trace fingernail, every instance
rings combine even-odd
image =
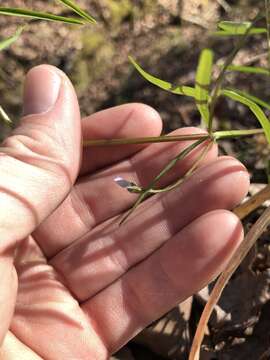
[[[40,114],[49,111],[55,104],[59,94],[61,83],[61,78],[59,74],[51,68],[45,65],[41,65],[34,68],[27,74],[25,82],[24,94],[23,116],[29,115]]]

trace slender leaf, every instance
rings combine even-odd
[[[241,91],[237,89],[228,89],[226,90],[231,90],[237,93],[242,96],[243,96],[261,106],[269,110],[270,110],[270,103],[268,103],[263,100],[248,93]]]
[[[82,9],[72,1],[70,0],[57,0],[65,6],[71,9],[77,14],[84,19],[90,23],[96,23],[96,20],[92,16]]]
[[[226,89],[221,91],[223,95],[241,103],[249,107],[260,123],[264,130],[267,139],[270,145],[270,122],[260,107],[255,102],[233,90],[228,90]]]
[[[218,28],[222,30],[221,31],[217,31],[213,34],[215,35],[228,36],[232,36],[245,35],[248,29],[252,26],[252,22],[240,22],[226,21],[222,21],[218,23]],[[254,34],[252,35],[258,34],[267,33],[267,28],[254,27],[249,31],[249,35]]]
[[[232,130],[217,131],[213,133],[213,136],[216,141],[223,139],[235,138],[239,137],[248,136],[253,136],[255,135],[264,134],[264,130],[262,128],[258,129]]]
[[[129,60],[140,74],[148,81],[153,84],[162,89],[178,95],[184,95],[192,97],[195,97],[195,89],[191,87],[187,86],[182,86],[174,85],[166,81],[160,79],[151,75],[142,69],[140,65],[130,56],[129,55]]]
[[[206,135],[205,136],[189,145],[185,148],[175,157],[165,166],[162,170],[141,193],[137,200],[134,204],[132,208],[124,215],[120,223],[120,225],[124,223],[126,220],[135,210],[151,193],[151,191],[161,178],[167,174],[177,163],[183,159],[189,154],[197,147],[209,138],[209,137],[210,136]]]
[[[75,18],[65,17],[52,14],[39,12],[25,9],[16,8],[12,8],[0,7],[0,15],[4,15],[21,17],[25,17],[34,19],[38,19],[50,21],[54,21],[67,23],[71,24],[84,25],[85,23],[83,20]]]
[[[252,73],[266,75],[270,76],[270,72],[269,69],[260,67],[247,66],[235,65],[231,65],[226,69],[229,71],[234,71],[246,73]]]
[[[236,31],[241,33],[245,33],[252,25],[252,22],[245,21],[241,22],[227,21],[222,21],[218,23],[218,27],[222,30],[232,32],[232,31]],[[254,28],[252,29],[257,29],[264,30],[265,33],[267,29],[263,28]]]
[[[197,70],[196,77],[195,92],[196,104],[199,111],[203,120],[208,128],[210,116],[210,111],[208,102],[211,79],[212,70],[213,62],[213,54],[212,50],[208,49],[204,49],[201,53]]]
[[[0,51],[1,51],[7,48],[15,42],[20,36],[22,32],[24,27],[19,27],[15,33],[15,34],[8,38],[1,41],[0,44]]]

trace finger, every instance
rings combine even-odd
[[[0,170],[1,205],[6,209],[0,214],[1,230],[1,238],[15,241],[26,236],[47,216],[52,212],[68,193],[72,184],[76,178],[79,164],[80,142],[80,117],[77,99],[71,84],[64,74],[51,66],[38,66],[29,72],[26,79],[24,101],[24,116],[18,128],[4,142],[1,149]]]
[[[132,194],[118,186],[114,181],[118,175],[145,188],[153,179],[168,163],[172,159],[188,146],[195,141],[184,141],[179,143],[153,144],[132,157],[129,158],[94,175],[86,176],[80,179],[76,186],[77,193],[85,202],[91,219],[89,219],[92,228],[106,220],[130,208],[136,199],[137,195]],[[192,166],[206,144],[203,144],[196,149],[188,156],[182,160],[164,177],[156,184],[157,189],[163,187],[171,183],[186,173],[187,170]],[[204,164],[211,161],[217,157],[217,148],[214,144],[204,160]],[[184,128],[173,133],[185,135],[203,131],[195,128]],[[106,199],[106,206],[104,206],[104,199]]]
[[[52,267],[48,265],[40,249],[31,236],[30,236],[23,241],[18,249],[15,260],[15,265],[18,273],[19,283],[19,288],[15,310],[10,327],[10,331],[15,335],[17,339],[36,353],[43,359],[73,359],[71,360],[105,359],[104,352],[104,348],[92,325],[90,326],[77,301],[73,298],[68,290],[62,282],[62,280]]]
[[[208,212],[217,209],[231,209],[242,200],[248,190],[249,180],[247,172],[239,162],[231,158],[222,158],[200,169],[187,181],[175,191],[150,199],[143,204],[125,224],[120,227],[118,219],[112,224],[105,224],[102,228],[97,228],[58,254],[50,262],[65,279],[68,287],[80,302],[90,298],[120,277],[127,271],[159,248],[182,229],[195,219]]]
[[[237,217],[231,213],[221,210],[203,215],[190,224],[174,237],[160,249],[144,261],[133,268],[121,278],[90,300],[83,304],[82,308],[88,316],[91,322],[98,324],[97,330],[109,352],[113,353],[146,326],[176,305],[203,287],[216,276],[223,269],[224,265],[236,247],[242,239],[243,235],[242,227]]]
[[[44,251],[48,257],[52,257],[61,250],[68,246],[99,224],[114,216],[119,214],[128,208],[134,203],[136,196],[122,189],[114,182],[114,178],[120,175],[125,178],[145,186],[153,179],[170,160],[190,143],[185,141],[177,144],[152,144],[129,159],[124,160],[104,170],[99,171],[96,175],[86,176],[80,179],[73,189],[70,195],[61,206],[54,213],[51,217],[41,225],[35,234],[37,238],[41,239],[40,243]],[[199,153],[202,151],[202,147],[200,147],[178,164],[159,184],[159,186],[165,186],[181,176],[191,167]],[[204,163],[210,162],[217,157],[217,147],[214,145],[205,158]],[[185,128],[177,131],[178,134],[188,134],[200,131],[195,128]]]
[[[116,138],[129,138],[155,136],[159,136],[162,129],[162,122],[158,113],[151,107],[143,104],[135,103],[117,106],[109,109],[103,110],[83,119],[82,124],[83,140],[111,139]],[[147,146],[146,144],[140,144],[138,145],[127,145],[100,147],[84,147],[83,152],[82,164],[80,173],[85,174],[120,161]]]
[[[0,251],[0,263],[7,259],[6,254],[9,253],[9,262],[4,270],[6,274],[11,274],[12,268],[10,249],[13,251],[17,243],[26,236],[57,207],[67,194],[78,172],[81,137],[80,132],[80,117],[77,99],[71,84],[62,72],[50,66],[39,66],[30,71],[27,76],[25,84],[24,103],[24,115],[19,126],[14,131],[2,144],[0,158],[0,202],[2,210],[0,214],[0,236],[1,240]],[[0,292],[3,296],[2,303],[9,307],[9,292],[1,293],[2,287]],[[5,306],[0,306],[0,318],[2,319],[8,311]],[[0,342],[6,330],[1,325]]]
[[[0,348],[5,335],[9,327],[11,319],[13,315],[16,298],[18,284],[16,272],[13,265],[13,249],[11,248],[3,252],[0,249],[0,272],[1,276],[0,287],[0,314],[1,318],[0,331]]]
[[[6,336],[3,344],[1,348],[0,349],[0,356],[1,360],[19,360],[17,359],[24,360],[42,360],[42,358],[36,354],[28,347],[24,344],[18,339],[10,332],[8,332]]]

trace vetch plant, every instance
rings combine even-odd
[[[238,52],[244,45],[247,39],[254,35],[267,36],[270,49],[270,0],[265,0],[265,11],[266,27],[259,27],[255,25],[263,18],[260,14],[251,22],[239,22],[223,21],[218,24],[218,30],[212,35],[217,36],[238,38],[238,42],[234,49],[221,67],[217,78],[213,79],[214,52],[210,49],[204,49],[201,53],[197,68],[194,87],[169,83],[148,73],[130,56],[130,61],[138,72],[149,82],[158,87],[173,94],[190,97],[199,111],[205,133],[195,133],[190,135],[168,136],[126,139],[86,140],[83,146],[107,146],[133,144],[167,142],[173,142],[195,140],[172,159],[145,188],[121,177],[121,173],[115,178],[115,182],[126,191],[138,194],[138,199],[130,210],[125,214],[120,223],[124,223],[137,207],[150,196],[172,190],[179,186],[193,174],[205,157],[212,145],[223,139],[251,136],[263,133],[270,145],[270,122],[263,109],[270,109],[270,104],[252,94],[249,94],[234,88],[223,87],[224,80],[228,72],[240,72],[270,76],[270,50],[269,51],[269,68],[235,65],[234,60]],[[189,360],[199,359],[200,347],[208,320],[214,307],[221,295],[222,291],[232,274],[261,234],[270,223],[270,209],[268,208],[254,225],[243,242],[235,252],[225,270],[218,279],[208,303],[205,308],[200,321],[190,354]],[[248,107],[260,124],[261,128],[242,130],[237,129],[226,131],[216,131],[213,127],[214,112],[217,102],[220,97],[229,98]],[[61,4],[74,12],[78,17],[67,17],[25,9],[19,9],[0,7],[0,14],[4,15],[24,17],[34,19],[63,22],[69,24],[82,25],[95,23],[95,19],[70,0],[58,0]],[[204,148],[197,157],[189,170],[174,183],[164,188],[157,187],[159,180],[169,172],[176,164],[203,144]],[[270,184],[260,193],[233,211],[242,219],[270,197]],[[19,28],[14,35],[0,43],[0,51],[5,49],[17,40],[24,28]],[[5,123],[13,124],[4,110],[0,106],[0,116]]]
[[[152,139],[145,139],[145,142],[172,141],[181,141],[189,139],[196,140],[173,159],[153,180],[147,188],[142,188],[137,184],[123,186],[123,184],[118,182],[120,186],[125,187],[128,191],[139,193],[139,196],[133,207],[129,211],[123,218],[121,222],[122,224],[142,201],[150,195],[174,189],[177,186],[185,179],[193,173],[205,156],[212,143],[227,138],[233,138],[254,135],[264,132],[268,142],[270,145],[270,122],[261,107],[270,109],[270,105],[264,101],[254,96],[232,88],[223,88],[222,85],[227,71],[238,71],[252,73],[259,73],[269,76],[269,69],[254,67],[239,67],[232,64],[235,57],[244,44],[247,37],[254,34],[267,33],[267,28],[258,28],[253,25],[262,17],[258,16],[253,22],[234,23],[232,22],[221,22],[219,26],[221,30],[215,33],[215,35],[230,36],[239,36],[241,37],[237,45],[224,64],[221,68],[220,73],[215,82],[212,78],[212,72],[214,57],[213,51],[209,49],[204,49],[201,53],[197,68],[195,84],[193,87],[182,85],[176,85],[160,79],[148,73],[130,56],[130,61],[138,72],[150,83],[174,94],[188,96],[194,99],[196,105],[202,119],[202,123],[207,130],[207,134],[194,134],[189,137],[178,136],[163,136]],[[219,97],[226,97],[238,102],[248,107],[253,113],[261,125],[262,129],[220,131],[213,131],[213,117],[216,104]],[[170,186],[163,189],[159,189],[155,188],[156,183],[173,168],[177,162],[181,160],[202,143],[208,143],[206,150],[195,162],[191,170],[175,183]],[[93,143],[87,142],[88,145],[96,145],[122,143],[121,141],[113,140],[109,140],[105,142],[101,141]],[[126,143],[136,142],[136,138],[132,140],[126,140]]]
[[[270,143],[270,122],[263,109],[270,109],[270,104],[257,97],[234,88],[223,87],[223,81],[228,71],[233,71],[270,76],[270,9],[269,0],[265,0],[266,22],[266,27],[255,27],[256,23],[263,18],[259,14],[253,22],[222,22],[218,24],[219,29],[213,35],[218,36],[231,36],[240,38],[238,43],[221,68],[219,75],[214,82],[212,78],[212,71],[214,56],[213,51],[205,48],[201,53],[197,69],[195,86],[176,85],[160,79],[148,73],[130,56],[130,61],[138,72],[149,82],[158,87],[173,94],[188,96],[194,99],[197,108],[201,116],[202,123],[207,130],[206,134],[194,134],[186,136],[163,136],[151,138],[131,139],[118,139],[91,141],[86,141],[85,145],[99,146],[103,145],[149,143],[156,142],[175,141],[196,140],[188,146],[166,165],[147,187],[143,188],[138,185],[118,176],[115,181],[118,185],[130,192],[139,194],[138,198],[134,205],[124,216],[121,221],[121,225],[147,197],[162,192],[171,190],[178,186],[194,172],[209,150],[212,144],[223,139],[254,135],[264,133],[269,145]],[[225,269],[218,279],[213,290],[199,322],[188,360],[198,360],[202,341],[209,318],[227,283],[232,275],[254,244],[270,223],[270,208],[267,208],[248,233],[242,243],[235,252]],[[217,101],[220,97],[227,97],[248,107],[261,125],[261,129],[218,131],[213,131],[213,120],[214,112]],[[259,34],[267,35],[269,50],[268,48],[269,68],[248,66],[233,65],[234,58],[250,36]],[[189,171],[174,184],[162,189],[156,188],[157,182],[173,168],[177,162],[183,159],[201,144],[206,144],[205,148],[197,158]],[[267,187],[233,211],[242,219],[262,204],[265,200],[270,198],[270,183]]]

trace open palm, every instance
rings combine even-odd
[[[39,66],[27,75],[24,105],[24,117],[20,125],[2,145],[0,161],[1,232],[0,255],[0,317],[2,322],[0,326],[1,359],[79,359],[105,359],[151,322],[206,284],[218,274],[242,237],[242,227],[236,217],[228,211],[241,201],[247,191],[249,180],[245,168],[236,160],[226,157],[217,158],[217,149],[213,147],[199,170],[177,190],[151,198],[143,203],[124,225],[119,227],[119,218],[133,203],[137,197],[118,187],[112,179],[120,175],[145,186],[173,156],[188,143],[121,146],[110,148],[89,148],[84,150],[81,161],[81,123],[76,96],[70,82],[61,72],[50,66]],[[154,110],[142,104],[129,104],[103,111],[84,119],[82,123],[83,137],[93,139],[160,135],[162,121]],[[195,152],[178,165],[159,185],[163,186],[170,183],[186,171],[194,161]],[[191,128],[176,130],[183,134],[194,132]]]

